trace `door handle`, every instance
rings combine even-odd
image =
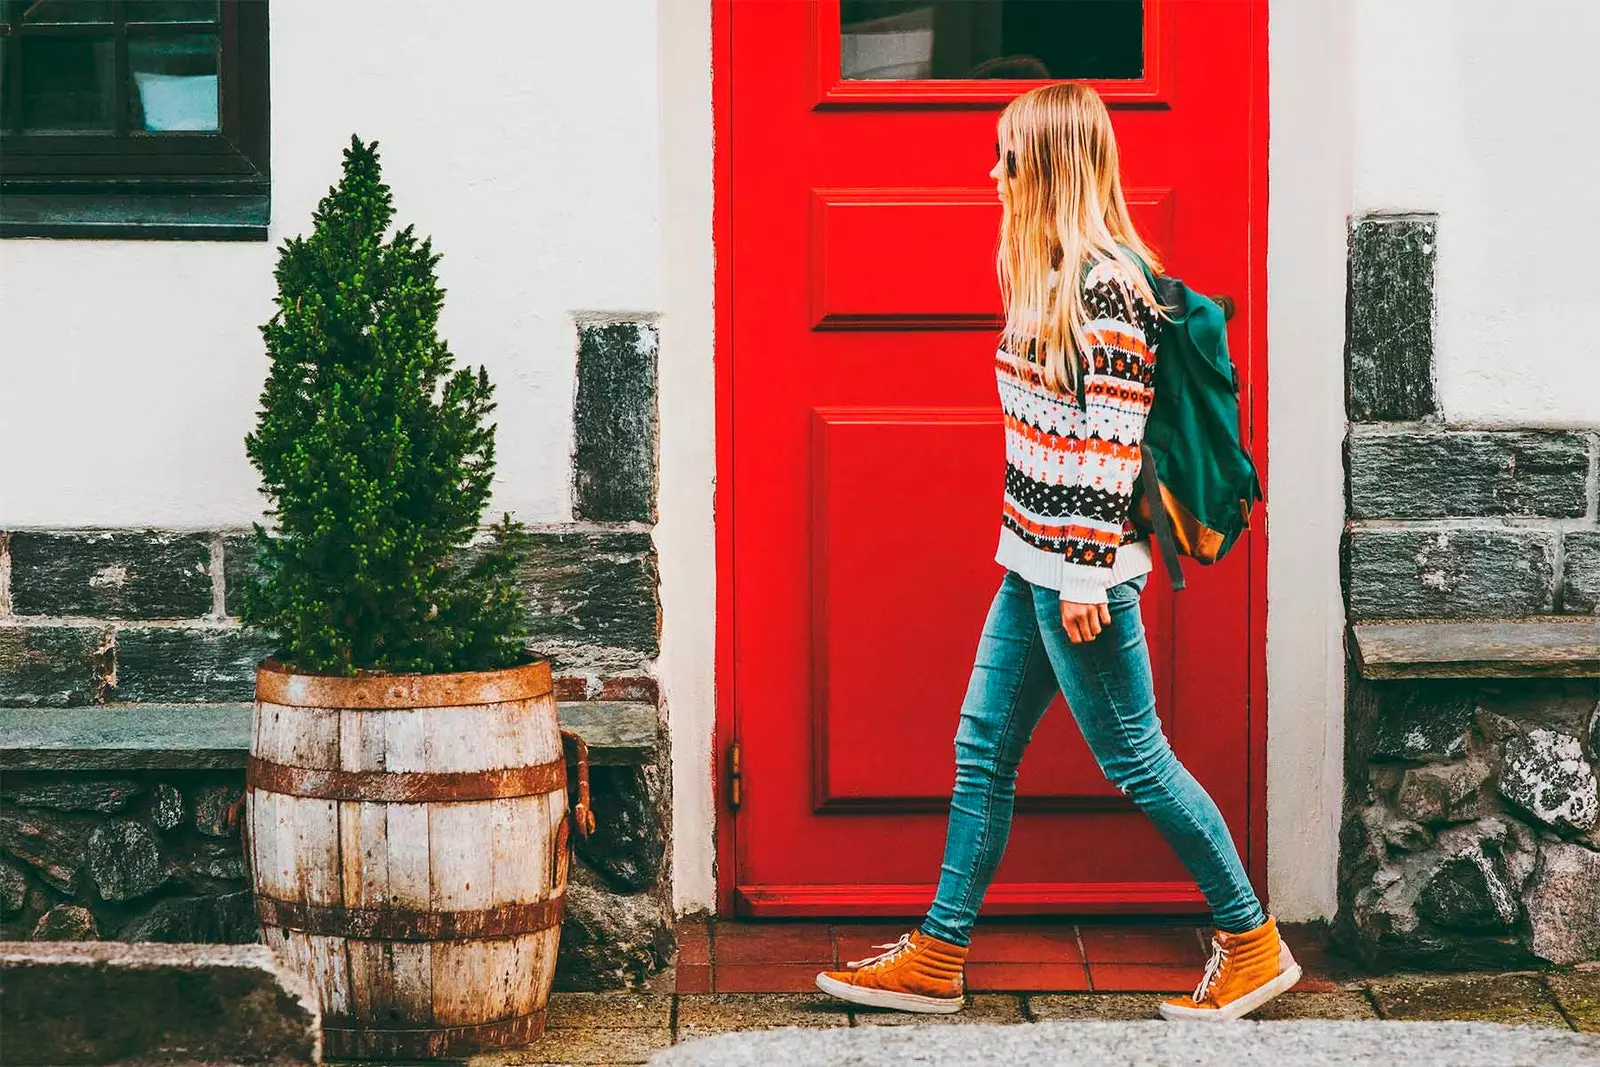
[[[1231,296],[1220,294],[1212,297],[1213,301],[1217,304],[1222,311],[1225,321],[1230,321],[1234,318],[1236,311],[1236,302]]]

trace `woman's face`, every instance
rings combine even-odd
[[[1005,170],[1003,157],[997,146],[997,159],[989,174],[996,184],[997,196],[1003,204],[1007,199],[1007,184],[1005,178]]]

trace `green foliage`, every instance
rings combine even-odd
[[[259,574],[242,589],[240,618],[279,637],[281,657],[301,670],[342,674],[363,670],[419,673],[502,668],[523,660],[527,627],[515,573],[526,554],[528,534],[508,517],[490,528],[487,544],[469,547],[489,497],[494,465],[493,389],[484,370],[455,369],[453,355],[435,331],[444,296],[433,271],[440,257],[407,226],[386,240],[394,212],[390,190],[382,181],[376,147],[354,138],[344,154],[342,178],[318,205],[313,233],[284,242],[276,269],[277,311],[261,330],[272,362],[255,431],[246,438],[247,452],[276,508],[276,536],[255,525]]]

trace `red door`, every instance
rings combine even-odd
[[[1032,82],[963,76],[988,72],[1093,78],[1113,110],[1128,188],[1143,233],[1192,286],[1236,299],[1230,342],[1251,398],[1263,383],[1264,15],[1251,0],[1031,0],[913,3],[824,0],[735,0],[717,7],[720,340],[721,739],[738,744],[738,801],[720,836],[722,910],[757,916],[915,914],[928,905],[940,863],[958,712],[985,612],[1003,572],[995,563],[1004,457],[992,362],[999,307],[993,262],[999,209],[989,179],[997,110]],[[1177,597],[1157,573],[1144,598],[1162,716],[1177,752],[1216,798],[1257,881],[1261,882],[1261,642],[1264,539],[1259,531]],[[1198,890],[1147,821],[1103,779],[1058,698],[1022,764],[1016,829],[989,899],[988,913],[1198,910]]]

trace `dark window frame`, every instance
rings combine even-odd
[[[20,3],[0,1],[0,48],[6,49],[4,106],[0,108],[0,237],[35,236],[266,240],[270,208],[270,107],[268,49],[268,0],[220,0],[218,23],[144,22],[128,18],[139,6],[126,0],[110,0],[115,57],[112,130],[104,132],[25,132],[20,130],[21,42],[26,36],[106,35],[106,23],[23,25]],[[129,129],[127,40],[131,37],[189,32],[218,34],[219,130],[152,132]]]

